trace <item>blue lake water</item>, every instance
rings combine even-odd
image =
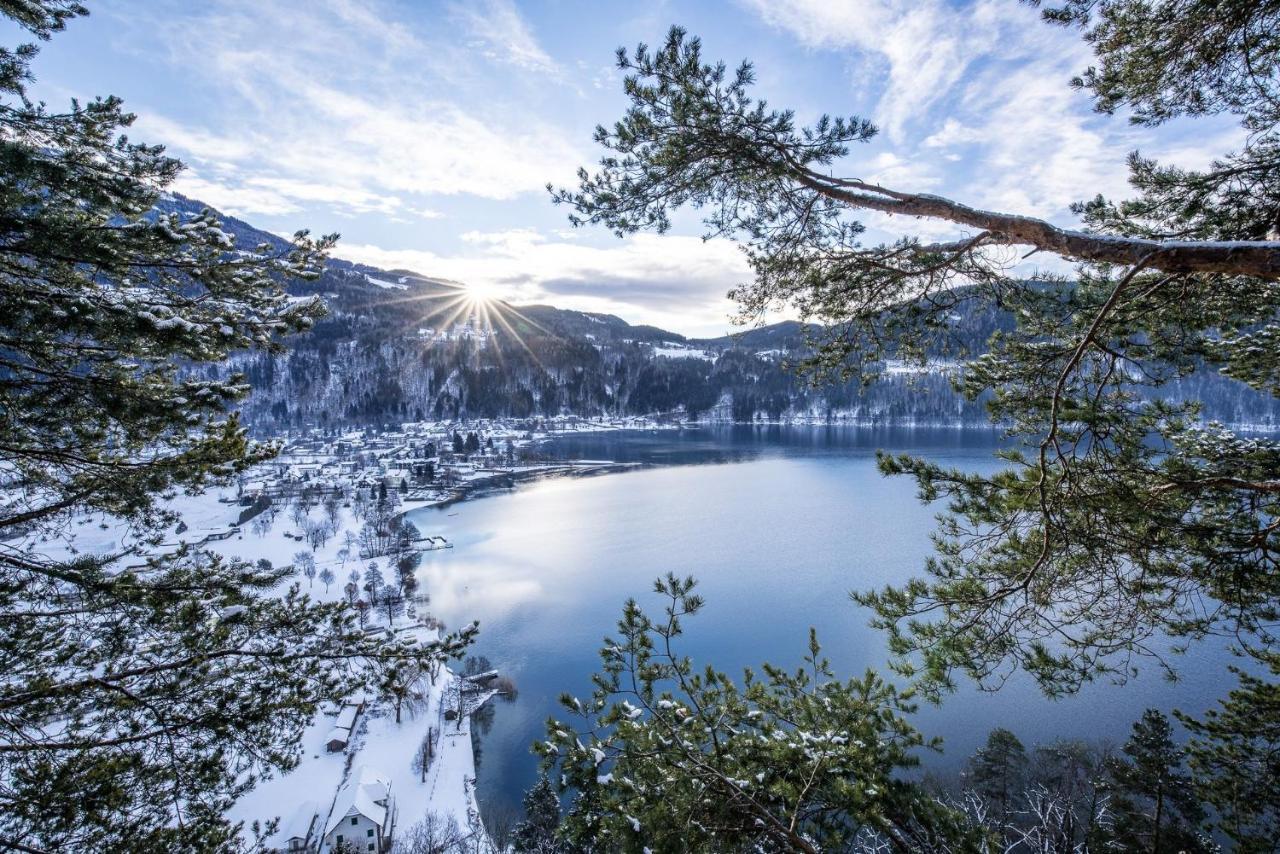
[[[603,637],[612,632],[627,597],[656,606],[651,581],[667,571],[696,575],[708,605],[686,625],[685,653],[732,673],[763,662],[798,665],[812,625],[839,676],[885,666],[883,636],[867,626],[867,612],[849,600],[848,591],[901,582],[919,572],[928,554],[937,509],[920,504],[911,480],[881,477],[875,466],[875,449],[909,452],[974,471],[994,469],[995,434],[982,431],[782,427],[725,427],[694,430],[568,436],[543,447],[552,456],[656,463],[634,471],[589,478],[547,480],[443,509],[417,509],[410,517],[425,533],[446,535],[456,548],[427,554],[419,576],[432,598],[432,610],[452,627],[476,618],[482,625],[476,651],[514,679],[520,692],[514,702],[496,701],[492,724],[480,738],[479,792],[483,803],[516,805],[538,772],[528,744],[543,736],[546,717],[561,714],[556,698],[565,690],[586,697]],[[986,694],[965,684],[940,707],[924,706],[913,720],[926,736],[943,737],[945,754],[926,756],[926,766],[944,773],[956,769],[998,724],[1014,730],[1027,746],[1066,737],[1123,741],[1131,724],[1147,706],[1201,712],[1233,686],[1221,644],[1202,644],[1177,661],[1183,680],[1170,684],[1151,666],[1126,685],[1097,684],[1066,700],[1045,700],[1028,680],[1016,674],[1000,691]]]

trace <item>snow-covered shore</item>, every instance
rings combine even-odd
[[[282,824],[266,845],[285,849],[288,836],[307,820],[296,812],[308,802],[317,804],[309,850],[325,852],[324,833],[340,816],[330,816],[343,785],[365,769],[389,779],[395,815],[392,838],[402,836],[428,817],[438,827],[456,826],[459,833],[470,840],[469,850],[493,850],[482,825],[475,793],[475,764],[470,732],[470,714],[488,695],[469,696],[461,716],[446,722],[446,711],[458,709],[464,679],[445,667],[434,683],[425,684],[425,697],[404,707],[399,724],[390,702],[376,697],[353,698],[365,704],[349,743],[338,752],[329,752],[326,742],[337,715],[320,714],[305,733],[303,762],[291,772],[260,784],[239,800],[229,817],[246,823],[245,839],[249,841],[252,822],[279,817]],[[311,552],[294,521],[280,513],[271,529],[260,534],[243,525],[229,538],[205,543],[204,548],[225,556],[251,560],[268,559],[275,565],[289,565],[297,552],[313,553],[317,579],[292,578],[315,600],[339,601],[351,573],[366,565],[346,539],[345,533],[358,531],[362,523],[353,507],[339,507],[335,535]],[[434,640],[444,629],[419,606],[392,620],[371,612],[370,624],[423,640]],[[181,499],[182,515],[212,522],[205,514],[217,515],[207,495]],[[425,781],[413,765],[414,757],[429,735],[434,745]],[[223,504],[212,496],[215,506],[240,510],[238,504]],[[335,578],[327,586],[321,579],[326,568]],[[313,508],[308,517],[320,517],[322,508]],[[403,508],[407,509],[435,502],[420,502]],[[383,567],[389,578],[395,570]]]
[[[468,693],[461,717],[445,722],[446,712],[458,709],[464,678],[445,668],[419,701],[405,705],[399,724],[390,703],[375,697],[347,698],[363,705],[351,738],[344,748],[330,752],[328,743],[339,708],[324,710],[303,733],[301,762],[293,771],[262,780],[235,804],[228,817],[245,824],[242,837],[246,845],[254,844],[254,823],[265,830],[269,822],[278,821],[277,831],[263,840],[268,850],[285,849],[290,835],[309,838],[308,851],[328,851],[322,843],[339,791],[360,769],[371,769],[390,780],[397,836],[429,817],[440,827],[456,824],[461,835],[470,838],[469,850],[493,850],[481,824],[475,794],[475,768],[470,731],[470,715],[492,692]],[[276,566],[291,564],[299,551],[313,555],[317,572],[314,580],[293,576],[283,586],[296,582],[315,601],[338,601],[352,571],[367,563],[349,552],[344,535],[362,525],[353,508],[339,506],[335,534],[313,551],[302,540],[301,527],[281,511],[270,528],[234,525],[242,509],[232,488],[172,498],[165,505],[180,516],[187,529],[154,551],[164,552],[184,541],[220,555],[252,561],[267,560]],[[109,555],[125,545],[125,534],[106,517],[86,516],[74,520],[68,536],[41,549],[52,557],[70,557],[73,551]],[[370,624],[428,641],[439,636],[441,627],[425,613],[417,610],[389,621],[371,613]],[[425,781],[413,767],[413,757],[429,734],[435,745]],[[315,506],[307,516],[315,520],[325,511]],[[333,573],[334,581],[323,583],[325,569]]]
[[[476,431],[487,448],[477,453],[440,452],[447,440],[452,444],[453,425],[406,425],[398,431],[294,438],[277,458],[246,474],[238,483],[192,496],[176,495],[163,503],[182,523],[170,528],[162,543],[124,560],[124,565],[189,544],[225,557],[282,566],[308,565],[306,576],[296,573],[281,585],[300,584],[304,593],[318,601],[341,601],[349,584],[360,586],[372,560],[390,581],[396,575],[389,558],[361,552],[360,533],[368,519],[368,504],[381,491],[400,514],[423,507],[442,506],[539,478],[589,476],[632,466],[604,460],[551,461],[537,452],[537,444],[560,435],[631,430],[675,429],[678,425],[631,419],[615,421],[567,420],[548,429],[519,433],[497,424],[457,426],[458,430]],[[463,692],[464,678],[445,669],[397,719],[390,701],[371,696],[346,698],[361,708],[350,738],[335,748],[331,738],[341,708],[322,711],[304,732],[299,767],[261,782],[238,801],[228,816],[244,824],[243,840],[252,845],[257,827],[278,822],[263,842],[270,848],[287,848],[290,837],[306,840],[307,850],[327,851],[323,841],[346,808],[344,794],[367,777],[389,783],[394,838],[402,838],[421,821],[440,827],[454,826],[480,850],[492,848],[481,823],[475,792],[475,762],[470,733],[470,714],[488,695],[482,690]],[[69,557],[72,552],[110,554],[127,547],[129,533],[108,517],[88,516],[72,520],[69,537],[45,544],[50,557]],[[411,602],[402,615],[368,611],[370,626],[431,640],[443,630],[423,601]],[[425,739],[434,745],[425,777],[413,762]],[[433,476],[423,477],[419,468],[431,461]],[[324,536],[311,537],[308,532],[324,527]]]
[[[194,495],[175,495],[160,503],[176,517],[159,544],[145,545],[119,520],[97,514],[71,518],[66,534],[34,547],[52,559],[128,552],[119,564],[126,567],[189,545],[225,557],[280,566],[307,566],[281,583],[280,592],[295,584],[316,601],[338,601],[348,596],[347,585],[362,587],[372,561],[390,582],[397,576],[391,559],[368,554],[359,539],[379,490],[398,515],[421,507],[441,506],[533,479],[597,474],[619,468],[608,461],[545,461],[520,452],[555,434],[653,428],[648,421],[587,422],[567,419],[544,430],[519,434],[496,424],[458,426],[481,429],[488,449],[475,454],[435,453],[433,477],[417,480],[413,467],[427,456],[422,448],[429,438],[440,449],[451,443],[453,425],[415,425],[403,431],[296,439],[286,444],[279,457],[249,472],[235,484]],[[299,766],[260,781],[234,805],[227,816],[243,824],[242,839],[248,847],[260,841],[267,849],[329,851],[327,841],[350,828],[347,802],[361,802],[350,794],[372,780],[389,793],[385,817],[392,839],[405,839],[420,823],[479,852],[494,849],[482,824],[475,792],[475,764],[470,725],[470,714],[494,693],[445,668],[432,683],[424,679],[419,697],[403,706],[399,722],[390,700],[372,696],[346,697],[346,704],[321,711],[303,733]],[[425,596],[416,598],[399,615],[368,609],[369,628],[429,641],[439,637],[445,629],[430,613]],[[349,738],[334,740],[339,722],[358,708]],[[432,745],[425,774],[414,759],[427,740]],[[416,542],[415,548],[445,547],[445,540]],[[366,842],[362,824],[357,844]]]

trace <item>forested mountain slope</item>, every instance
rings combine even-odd
[[[955,364],[940,349],[925,369],[890,362],[876,381],[864,386],[858,379],[810,387],[790,366],[806,352],[806,335],[820,330],[791,320],[714,339],[696,340],[650,326],[634,326],[613,315],[474,300],[462,284],[402,270],[388,271],[333,258],[319,280],[290,287],[297,296],[321,294],[330,310],[311,332],[292,338],[286,356],[255,355],[238,358],[232,367],[245,373],[255,391],[243,408],[247,422],[262,433],[296,427],[377,424],[426,419],[674,413],[701,419],[739,420],[796,418],[853,420],[864,423],[987,424],[982,401],[966,401],[951,389]],[[1161,387],[1163,395],[1204,400],[1206,418],[1264,427],[1280,424],[1280,404],[1233,381],[1201,372]],[[1013,320],[996,306],[962,303],[944,334],[954,349],[978,353],[990,335]],[[241,246],[284,242],[235,218],[221,218]],[[203,204],[177,195],[167,203],[178,210],[199,211]]]

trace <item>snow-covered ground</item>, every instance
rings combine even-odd
[[[305,835],[314,816],[316,826],[323,825],[337,790],[348,770],[346,752],[328,752],[325,743],[334,718],[322,713],[304,733],[302,741],[303,756],[298,767],[289,773],[262,780],[232,808],[228,817],[234,821],[243,822],[245,842],[251,842],[252,827],[256,821],[264,827],[273,819],[279,819],[278,833],[264,840],[269,847],[274,843],[283,847],[283,840],[294,834]]]
[[[336,718],[322,714],[306,732],[306,759],[293,772],[260,785],[237,804],[232,816],[246,823],[279,815],[284,823],[302,800],[314,800],[320,804],[318,830],[323,830],[336,793],[346,778],[363,766],[390,776],[396,813],[395,835],[403,834],[432,812],[445,822],[453,819],[465,834],[483,834],[474,792],[475,771],[468,714],[460,722],[444,722],[444,711],[458,706],[459,678],[446,669],[431,687],[424,703],[403,709],[399,725],[389,703],[371,699],[357,722],[356,733],[345,751],[329,754],[324,744]],[[232,538],[208,543],[204,547],[226,556],[254,560],[265,558],[277,565],[292,563],[294,553],[312,549],[296,538],[302,534],[287,510],[278,513],[270,530],[259,536],[249,524]],[[345,557],[345,531],[356,531],[362,523],[353,514],[353,508],[339,507],[338,533],[314,551],[317,573],[328,567],[336,578],[327,589],[320,580],[295,579],[315,600],[339,600],[352,569],[364,570],[369,561],[359,559],[355,545]],[[218,520],[221,507],[233,522],[241,507],[221,503],[207,495],[179,500],[184,517]],[[424,784],[412,767],[413,758],[430,729],[437,735],[435,755]],[[376,561],[389,581],[396,573],[384,560]],[[310,521],[319,522],[325,512],[319,506],[310,510]],[[398,630],[408,629],[413,621],[403,616],[394,622]],[[371,611],[370,625],[386,624],[385,616]],[[428,640],[436,635],[432,630],[410,628]],[[481,851],[489,844],[481,837]]]
[[[319,840],[340,815],[333,815],[338,790],[364,768],[390,778],[395,815],[393,838],[401,838],[431,813],[442,823],[454,821],[461,832],[477,844],[472,850],[489,851],[493,848],[482,825],[475,793],[475,767],[470,728],[470,713],[491,697],[491,691],[468,696],[461,718],[445,721],[444,710],[458,707],[459,690],[464,680],[445,669],[431,688],[424,703],[403,709],[401,722],[396,724],[394,710],[384,703],[370,702],[358,720],[355,734],[344,751],[328,752],[326,742],[337,715],[321,714],[304,735],[304,757],[295,770],[260,783],[234,806],[228,817],[245,824],[248,843],[253,822],[279,817],[279,830],[265,841],[268,848],[285,846],[285,840],[300,827],[303,832],[314,814],[312,841]],[[429,735],[434,737],[434,755],[423,780],[413,761],[421,744]]]
[[[684,345],[675,343],[669,343],[653,347],[653,353],[656,357],[665,358],[695,358],[714,362],[717,357],[715,353],[702,349],[688,347]]]
[[[289,567],[302,552],[315,561],[315,578],[295,575],[281,582],[281,592],[296,583],[316,601],[339,601],[354,572],[366,573],[370,559],[361,557],[357,536],[364,523],[357,502],[349,497],[351,483],[398,483],[413,445],[444,429],[443,425],[405,425],[404,432],[369,438],[358,433],[323,440],[299,439],[277,459],[246,475],[241,485],[210,489],[198,495],[177,494],[160,503],[182,521],[170,526],[158,546],[137,546],[136,534],[116,519],[98,514],[71,518],[65,530],[27,547],[54,560],[81,554],[112,555],[133,548],[120,562],[127,567],[187,545],[228,557]],[[322,841],[337,795],[365,769],[388,781],[395,809],[394,840],[430,815],[442,826],[454,822],[473,850],[493,850],[481,823],[475,793],[475,767],[469,715],[493,694],[445,669],[414,706],[405,705],[398,724],[391,703],[374,697],[348,698],[364,705],[346,746],[332,753],[327,749],[340,709],[321,712],[303,734],[301,764],[291,772],[262,780],[233,807],[228,817],[245,824],[245,843],[253,842],[253,825],[278,820],[279,826],[265,844],[283,848],[290,836],[310,831],[311,850],[325,851]],[[403,510],[459,497],[469,487],[496,476],[528,476],[598,470],[604,462],[509,463],[498,453],[483,460],[450,462],[447,467],[454,486],[421,488],[404,493]],[[645,418],[584,419],[560,418],[547,420],[536,433],[520,432],[499,424],[473,425],[502,448],[509,439],[519,449],[562,433],[658,428]],[[394,630],[433,640],[440,632],[421,602],[389,624]],[[348,496],[327,505],[318,499],[302,517],[280,492],[296,494],[306,486],[329,491],[336,486],[346,487]],[[260,490],[277,496],[271,508],[240,525],[241,516]],[[434,754],[424,780],[412,765],[427,734],[434,734]],[[333,532],[322,542],[307,542],[306,529],[323,527]],[[397,574],[386,558],[375,558],[385,580],[392,581]],[[385,613],[369,611],[369,625],[388,625]],[[343,464],[356,454],[365,459],[359,468]],[[355,447],[340,458],[334,449],[340,443]],[[460,709],[462,714],[446,722],[445,712]],[[447,433],[431,436],[443,448]]]
[[[923,365],[895,359],[887,359],[883,365],[883,374],[888,375],[909,375],[942,374],[953,373],[960,369],[960,363],[955,361],[938,359],[932,360]]]
[[[381,288],[386,289],[407,290],[408,286],[403,277],[397,282],[392,282],[370,276],[366,274],[365,278],[367,282]]]
[[[356,732],[345,750],[330,753],[325,746],[338,710],[320,714],[303,735],[301,764],[290,773],[263,780],[236,804],[229,817],[245,823],[244,841],[252,842],[252,823],[279,819],[279,830],[266,844],[284,847],[284,839],[318,815],[312,834],[313,843],[321,835],[337,792],[348,777],[362,767],[374,768],[391,778],[396,814],[395,835],[404,833],[431,812],[446,824],[451,819],[484,850],[491,847],[480,823],[474,785],[475,775],[469,715],[488,694],[469,696],[461,721],[444,721],[444,710],[458,707],[460,678],[444,669],[422,704],[404,708],[398,725],[391,704],[370,697],[357,723]],[[201,548],[223,555],[254,561],[264,558],[278,566],[292,564],[296,552],[313,553],[287,507],[279,510],[269,530],[256,532],[252,524],[232,528],[243,508],[234,499],[235,489],[214,489],[197,496],[177,496],[164,504],[180,514],[188,530],[170,537],[158,551],[166,551],[181,541],[197,543],[209,535],[231,533],[226,539],[206,541]],[[338,507],[337,534],[314,550],[318,578],[312,581],[295,576],[284,584],[297,583],[315,600],[337,601],[353,569],[364,570],[369,561],[358,558],[358,546],[348,548],[344,532],[356,532],[361,524],[351,507]],[[42,545],[40,550],[54,557],[66,557],[75,552],[106,554],[118,549],[125,534],[114,519],[92,516],[74,520],[70,535]],[[425,783],[411,767],[414,755],[431,727],[437,735],[435,755]],[[415,621],[403,616],[395,621],[396,630],[417,632],[426,640],[437,636],[436,631],[414,626]],[[308,521],[321,522],[325,511],[319,506],[311,508]],[[395,570],[382,559],[377,561],[387,580],[394,578]],[[318,576],[327,567],[336,575],[327,588]],[[386,624],[386,616],[370,611],[370,625]]]

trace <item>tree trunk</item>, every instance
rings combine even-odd
[[[1160,847],[1160,837],[1163,807],[1163,788],[1162,785],[1157,788],[1152,841],[1151,854],[1158,854]]]

